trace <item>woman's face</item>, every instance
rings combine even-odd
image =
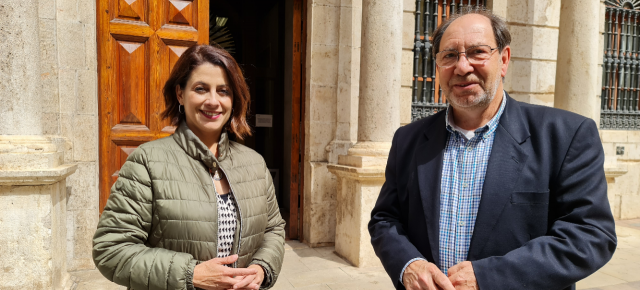
[[[193,70],[184,88],[177,87],[176,92],[179,103],[184,106],[184,112],[188,126],[205,144],[209,141],[217,142],[224,126],[231,116],[233,100],[233,97],[226,73],[221,67],[215,66],[209,63],[204,63]]]

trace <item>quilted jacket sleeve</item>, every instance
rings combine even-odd
[[[264,238],[259,248],[253,256],[253,261],[249,264],[257,264],[261,266],[265,269],[265,281],[260,289],[267,289],[272,287],[276,281],[281,269],[284,256],[284,241],[285,229],[284,231],[285,222],[281,217],[275,194],[274,186],[270,173],[265,165],[267,188],[268,188],[267,199],[267,205],[268,223],[265,232]]]
[[[151,248],[145,245],[150,231],[153,209],[152,203],[153,197],[151,186],[151,181],[147,168],[147,162],[143,148],[139,148],[132,153],[120,170],[118,179],[112,187],[109,199],[100,218],[97,230],[93,239],[93,256],[94,262],[101,273],[108,279],[116,283],[136,290],[177,289],[195,289],[192,283],[193,271],[197,261],[189,254],[172,251],[160,248]]]

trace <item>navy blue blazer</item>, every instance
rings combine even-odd
[[[497,129],[488,165],[477,217],[468,255],[481,290],[524,289],[575,289],[575,283],[599,269],[610,259],[616,248],[615,226],[607,197],[607,185],[603,166],[604,154],[596,124],[593,120],[562,110],[518,102],[507,95],[507,103]],[[394,135],[385,173],[386,179],[372,213],[368,226],[373,247],[397,289],[405,289],[399,281],[403,267],[411,259],[421,257],[439,266],[439,228],[441,175],[444,151],[448,134],[445,123],[445,112],[444,111],[399,128]]]

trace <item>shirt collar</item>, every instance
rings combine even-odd
[[[506,99],[506,94],[503,90],[503,95],[501,104],[499,109],[495,116],[484,126],[473,131],[478,135],[487,136],[493,133],[496,129],[499,123],[500,118],[503,112],[506,105],[507,97]],[[457,133],[466,138],[466,137],[462,129],[455,125],[453,121],[452,115],[449,114],[451,110],[451,105],[449,104],[447,108],[445,117],[446,123],[446,129],[451,133]]]

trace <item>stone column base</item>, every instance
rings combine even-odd
[[[338,180],[336,220],[336,228],[335,249],[338,254],[357,267],[365,267],[380,266],[381,262],[375,254],[370,241],[370,236],[367,227],[371,213],[384,182],[384,167],[359,167],[340,165],[328,165],[328,170],[336,176]],[[346,157],[356,158],[361,156],[340,156],[341,158]]]
[[[66,204],[67,200],[66,177],[76,172],[77,164],[64,164],[65,139],[55,137],[29,136],[0,136],[0,234],[0,289],[63,289],[69,277],[66,265],[66,218]]]

